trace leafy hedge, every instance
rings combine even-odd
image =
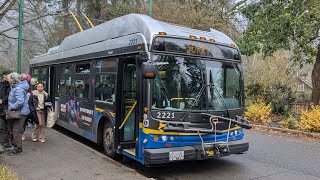
[[[0,165],[0,179],[3,180],[1,179],[6,180],[19,180],[19,179],[16,173],[11,170],[8,166],[1,164]]]

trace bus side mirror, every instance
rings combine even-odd
[[[146,79],[154,79],[156,75],[157,69],[156,65],[152,63],[148,62],[143,62],[142,67],[143,77]]]

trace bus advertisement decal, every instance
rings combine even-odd
[[[81,106],[80,102],[72,99],[67,98],[66,101],[66,103],[60,105],[60,109],[62,117],[61,119],[66,122],[72,125],[91,132],[93,130],[91,129],[93,118],[93,110],[92,110],[82,107]]]

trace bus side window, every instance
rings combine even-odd
[[[61,97],[61,95],[66,96],[70,96],[71,94],[71,71],[70,67],[65,67],[67,66],[63,67],[62,67],[60,76],[60,80],[59,93]]]
[[[33,86],[32,89],[36,88],[35,87],[34,85],[37,83],[38,83],[39,72],[39,68],[33,68],[31,72],[31,85]]]
[[[47,91],[48,93],[48,85],[49,81],[48,83],[49,77],[48,79],[49,73],[49,68],[47,67],[43,67],[39,69],[38,83],[42,83],[44,85],[46,93]]]
[[[76,69],[75,84],[75,97],[82,98],[88,98],[90,85],[90,63],[85,63],[87,64],[80,64],[76,65]]]
[[[104,102],[113,103],[115,102],[115,91],[116,77],[117,63],[116,59],[109,59],[105,60],[97,61],[96,63],[95,92],[95,100],[104,101]]]

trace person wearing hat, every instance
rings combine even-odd
[[[8,75],[13,72],[9,70],[7,70],[2,73],[3,77],[4,78],[0,80],[0,149],[2,149],[2,152],[10,150],[11,145],[9,140],[10,134],[8,130],[8,126],[7,122],[5,118],[5,112],[8,108],[8,99],[10,91],[11,90],[10,85],[8,81]]]

